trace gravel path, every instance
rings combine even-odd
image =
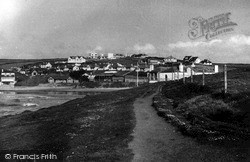
[[[159,117],[154,109],[151,105],[152,103],[152,99],[155,94],[143,98],[139,98],[135,100],[134,107],[136,120],[136,124],[133,135],[134,138],[132,142],[129,143],[129,148],[133,150],[134,156],[133,161],[137,162],[144,161],[144,162],[151,161],[155,162],[174,161],[239,161],[234,158],[238,156],[233,153],[233,150],[229,151],[225,149],[209,145],[203,145],[197,142],[193,139],[189,137],[184,136],[179,132],[170,124],[166,122],[163,118]]]

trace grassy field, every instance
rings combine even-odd
[[[51,62],[58,61],[67,60],[65,59],[60,58],[56,58],[54,59],[0,59],[0,68],[5,69],[10,69],[12,67],[20,67],[24,65],[33,64],[39,63],[53,61]]]
[[[191,135],[201,138],[205,138],[216,141],[222,141],[229,140],[230,142],[237,141],[243,141],[243,143],[249,145],[250,125],[250,86],[250,65],[228,65],[229,69],[228,74],[228,93],[224,94],[224,74],[220,73],[213,75],[206,75],[205,78],[206,81],[205,86],[201,86],[202,80],[202,76],[194,76],[194,83],[190,83],[190,78],[187,79],[187,83],[183,85],[182,81],[170,82],[164,86],[162,92],[164,96],[172,101],[173,109],[171,109],[172,114],[178,116],[184,123],[187,122],[191,129],[189,127],[183,128]],[[195,131],[191,132],[194,127]]]
[[[33,112],[28,111],[18,115],[0,118],[0,150],[39,150],[58,154],[62,154],[63,159],[68,159],[71,161],[129,161],[132,157],[131,150],[127,149],[128,142],[131,140],[131,134],[135,124],[133,109],[133,102],[137,96],[152,94],[157,88],[159,84],[153,84],[151,85],[147,85],[137,88],[105,93],[86,97],[73,100],[61,105],[43,109]]]

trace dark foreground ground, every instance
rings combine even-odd
[[[202,86],[202,76],[194,76],[194,81],[192,84],[190,78],[186,79],[186,83],[184,85],[182,81],[167,82],[162,88],[161,93],[154,97],[154,106],[158,112],[158,114],[174,125],[178,127],[183,134],[194,137],[203,143],[207,143],[231,149],[239,155],[239,161],[250,161],[250,90],[250,65],[231,66],[228,74],[228,92],[224,94],[224,74],[220,73],[213,75],[205,75],[205,86]]]
[[[1,154],[0,161],[4,160],[4,154],[10,152],[15,153],[22,150],[23,154],[46,153],[52,153],[58,156],[60,162],[62,159],[70,161],[128,161],[132,159],[132,155],[131,150],[128,149],[128,142],[132,140],[131,134],[135,124],[133,108],[133,103],[136,97],[153,93],[159,85],[155,84],[153,85],[140,87],[132,89],[113,92],[109,92],[92,96],[88,96],[70,101],[61,105],[48,108],[41,109],[35,112],[31,112],[27,111],[21,114],[13,116],[8,116],[0,118],[0,149]]]

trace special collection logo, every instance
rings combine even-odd
[[[234,26],[237,26],[237,24],[231,21],[229,17],[231,14],[230,12],[222,14],[218,15],[217,15],[208,19],[205,19],[201,17],[192,18],[188,23],[189,23],[189,27],[191,28],[188,33],[188,37],[193,40],[201,37],[205,37],[208,40],[212,39],[218,35],[229,32],[234,31]]]

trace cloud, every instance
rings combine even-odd
[[[228,41],[229,44],[234,45],[250,45],[250,36],[242,35],[234,35],[236,36],[232,36]]]
[[[181,58],[185,56],[186,55],[191,55],[200,57],[202,59],[208,58],[212,60],[212,61],[221,62],[242,63],[249,63],[250,61],[250,36],[240,34],[237,35],[233,35],[225,37],[223,37],[220,39],[216,39],[209,41],[189,41],[185,42],[179,41],[175,43],[171,43],[166,47],[169,53],[176,56]]]
[[[151,54],[156,53],[156,49],[152,44],[148,43],[144,45],[140,45],[138,44],[134,45],[134,51],[140,53]]]
[[[168,48],[170,51],[175,49],[182,48],[192,48],[207,47],[211,47],[220,45],[221,46],[229,47],[229,48],[233,46],[250,46],[250,36],[242,35],[234,35],[230,37],[225,39],[216,39],[209,41],[198,41],[190,42],[192,41],[184,42],[180,41],[176,43],[172,43],[168,44]]]
[[[206,47],[206,46],[208,47],[222,42],[223,41],[219,39],[215,39],[207,42],[198,41],[200,42],[195,41],[197,42],[184,42],[180,41],[176,43],[170,43],[168,46],[170,51],[171,50],[178,48],[188,48],[199,47],[201,46]]]
[[[95,51],[101,51],[103,48],[100,46],[96,46],[94,50]]]
[[[104,49],[100,46],[96,46],[95,48],[90,49],[86,51],[86,53],[99,52],[103,50]]]

